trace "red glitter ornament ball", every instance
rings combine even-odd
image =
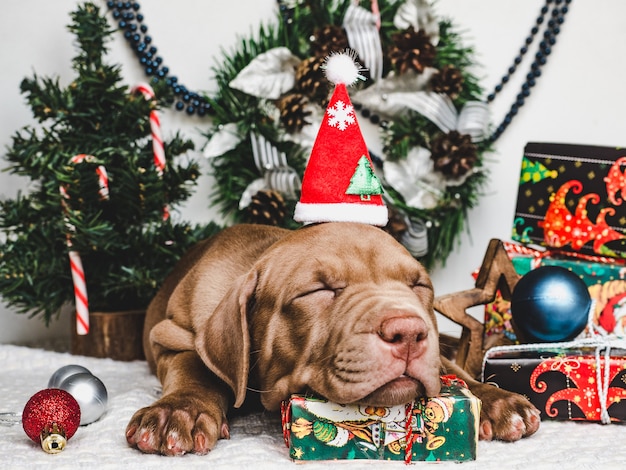
[[[70,439],[79,427],[81,415],[79,404],[73,396],[64,390],[53,388],[49,388],[40,391],[33,395],[26,404],[22,414],[22,424],[25,432],[33,441],[41,445],[46,452],[53,453],[61,451],[65,446],[65,441]]]

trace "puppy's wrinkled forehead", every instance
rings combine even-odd
[[[423,266],[409,254],[404,247],[381,229],[364,224],[354,223],[339,223],[333,222],[308,227],[295,231],[293,235],[277,244],[271,256],[280,258],[283,274],[289,272],[291,265],[301,272],[306,271],[312,276],[328,282],[339,281],[346,278],[367,278],[372,281],[395,279],[408,284],[430,284],[429,278]]]

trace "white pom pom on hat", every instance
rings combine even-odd
[[[336,85],[320,127],[303,177],[301,195],[294,212],[294,220],[306,224],[325,222],[358,222],[384,227],[388,221],[388,211],[382,197],[383,188],[374,171],[374,167],[357,121],[355,111],[347,91],[347,86],[363,78],[360,74],[361,69],[350,53],[336,53],[329,56],[325,64],[325,72],[328,79]]]
[[[345,53],[334,53],[328,56],[323,67],[326,76],[329,81],[336,85],[342,83],[347,85],[351,85],[357,82],[357,80],[365,80],[364,76],[360,74],[361,70],[360,65],[356,63],[354,55],[347,52]]]

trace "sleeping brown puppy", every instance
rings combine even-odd
[[[440,356],[437,326],[433,310],[433,289],[426,271],[402,246],[382,230],[366,224],[335,222],[309,226],[293,231],[264,226],[237,225],[194,247],[177,265],[148,308],[144,337],[145,356],[163,385],[163,398],[135,413],[126,430],[127,443],[145,452],[175,455],[191,452],[203,454],[211,450],[218,439],[230,437],[226,416],[232,407],[240,407],[254,390],[267,410],[275,410],[293,393],[311,392],[336,402],[389,406],[405,403],[421,395],[435,396],[440,390],[440,374],[454,373],[465,379],[483,404],[479,437],[512,441],[534,433],[539,427],[539,412],[523,397],[473,380]]]

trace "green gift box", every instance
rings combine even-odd
[[[476,459],[476,453],[481,402],[464,386],[454,381],[443,386],[440,394],[436,397],[418,399],[411,403],[390,407],[374,407],[359,405],[341,405],[323,399],[294,394],[289,401],[283,403],[282,415],[284,436],[291,458],[298,461],[358,459],[416,461],[468,461]]]

